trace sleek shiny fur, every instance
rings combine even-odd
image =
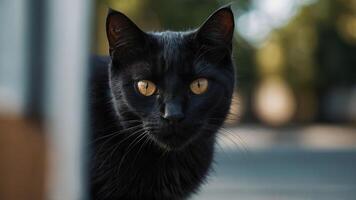
[[[213,157],[215,140],[217,131],[223,123],[229,110],[234,84],[234,69],[231,58],[232,45],[231,43],[234,27],[233,15],[230,7],[223,7],[212,14],[206,22],[197,30],[184,32],[171,32],[147,33],[140,30],[134,23],[121,13],[116,11],[111,11],[107,18],[107,34],[110,47],[110,59],[95,60],[96,71],[93,75],[91,81],[93,89],[91,106],[92,104],[93,157],[91,161],[91,194],[93,199],[185,199],[198,189],[208,174]],[[156,84],[158,90],[153,96],[144,96],[139,94],[135,85],[139,80],[149,80]],[[207,78],[209,82],[208,91],[198,96],[189,90],[190,83],[198,78]],[[109,70],[105,67],[109,63]]]

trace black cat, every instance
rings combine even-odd
[[[229,110],[234,84],[234,69],[231,58],[234,23],[233,13],[229,7],[223,7],[213,13],[203,25],[195,31],[179,32],[143,32],[125,15],[116,11],[110,11],[107,17],[106,28],[110,49],[110,58],[95,61],[97,69],[91,80],[93,90],[91,119],[93,135],[91,143],[93,147],[93,155],[91,161],[91,197],[96,200],[123,199],[186,199],[197,190],[207,176],[213,159],[215,138],[218,130],[223,123]],[[105,67],[108,63],[109,68]]]

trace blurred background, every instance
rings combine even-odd
[[[85,163],[87,132],[87,76],[90,69],[90,55],[109,55],[105,31],[105,20],[108,6],[126,14],[145,31],[175,30],[180,31],[197,27],[215,10],[223,5],[230,3],[235,14],[234,61],[236,65],[237,84],[230,115],[220,132],[214,169],[207,183],[192,199],[231,199],[262,200],[296,199],[351,200],[356,199],[356,0],[247,0],[232,1],[218,0],[75,0],[48,1],[42,0],[1,0],[0,6],[0,199],[86,199]]]

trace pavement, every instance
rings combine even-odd
[[[215,158],[214,169],[206,183],[198,194],[193,196],[191,200],[222,200],[226,199],[259,200],[356,200],[356,131],[355,127],[346,126],[312,125],[305,127],[296,127],[281,129],[253,126],[248,126],[224,128],[225,132],[219,141]]]

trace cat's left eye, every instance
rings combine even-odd
[[[149,96],[153,95],[156,91],[156,85],[152,82],[148,80],[140,80],[142,81],[138,81],[136,87],[137,85],[137,89],[139,93],[145,96]]]
[[[202,94],[206,92],[208,88],[208,80],[205,78],[199,78],[195,80],[190,84],[190,88],[193,93],[197,95],[198,95]]]

